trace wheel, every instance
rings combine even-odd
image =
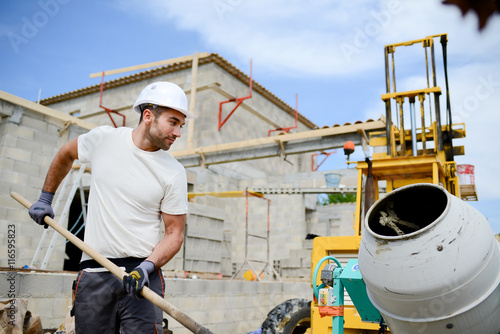
[[[261,326],[262,334],[303,334],[310,327],[311,307],[311,301],[295,298],[286,301],[278,305],[269,312],[266,319]]]

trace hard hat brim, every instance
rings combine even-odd
[[[186,119],[193,119],[197,117],[196,115],[192,113],[187,110],[181,108],[169,107],[158,105],[164,108],[167,108],[175,110],[180,112],[185,115]],[[142,102],[143,101],[137,101],[133,108],[136,112],[140,114],[142,113],[141,109],[141,105],[145,104],[149,104],[151,103],[150,101],[146,101]]]

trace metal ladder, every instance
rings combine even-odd
[[[61,189],[53,208],[54,213],[59,216],[58,221],[63,222],[68,217],[71,204],[78,189],[80,191],[81,205],[82,203],[83,224],[86,223],[86,205],[82,180],[84,172],[89,170],[86,163],[79,165],[74,165],[64,180],[60,188]],[[43,233],[30,265],[30,268],[35,268],[39,258],[45,250],[45,254],[42,263],[38,269],[45,269],[47,266],[56,242],[60,235],[52,229],[44,229]],[[44,246],[50,233],[52,233],[51,241],[48,246]],[[60,215],[58,213],[59,208],[64,200],[66,201]],[[66,197],[68,187],[70,189]]]

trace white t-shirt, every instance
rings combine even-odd
[[[138,257],[143,258],[149,256],[162,237],[160,231],[161,225],[161,212],[177,215],[188,213],[187,196],[187,182],[185,169],[169,152],[161,150],[153,152],[144,151],[136,147],[132,139],[132,128],[115,128],[108,126],[101,126],[94,129],[78,138],[78,158],[82,163],[91,162],[91,185],[88,206],[88,212],[84,240],[92,248],[104,256],[110,258]],[[87,254],[83,253],[82,260],[91,259]]]

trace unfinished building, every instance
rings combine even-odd
[[[353,203],[321,207],[317,206],[317,194],[334,191],[326,186],[325,172],[314,171],[318,152],[342,146],[347,139],[362,145],[368,131],[384,129],[385,125],[382,120],[320,128],[217,54],[195,54],[166,65],[105,82],[107,73],[103,73],[102,83],[42,100],[37,104],[0,92],[0,161],[2,186],[0,216],[2,245],[7,241],[7,226],[15,225],[17,252],[14,265],[5,250],[0,252],[0,267],[40,269],[69,271],[69,278],[62,278],[62,286],[67,286],[78,267],[81,253],[62,239],[30,222],[26,211],[10,198],[9,192],[14,191],[33,201],[38,197],[48,167],[58,148],[67,141],[99,125],[136,127],[139,119],[132,106],[141,90],[149,83],[157,81],[171,81],[183,88],[197,118],[188,122],[172,150],[173,155],[186,167],[190,198],[185,239],[182,250],[163,268],[167,277],[182,277],[186,273],[207,278],[241,278],[248,269],[265,272],[265,280],[303,281],[288,287],[282,287],[266,302],[263,297],[254,318],[234,315],[234,323],[249,321],[248,327],[231,327],[231,321],[205,316],[206,324],[217,323],[221,332],[242,333],[258,326],[266,312],[283,299],[294,297],[309,298],[309,287],[311,240],[306,240],[306,235],[353,235]],[[78,189],[68,202],[68,195],[60,195],[60,212],[66,204],[69,209],[61,224],[83,238],[85,198],[88,194],[88,174],[92,169],[82,169],[81,181],[76,167],[68,179],[68,186],[76,184]],[[357,171],[353,168],[338,171],[343,189],[352,191],[356,187]],[[51,326],[67,315],[51,303]],[[56,291],[61,309],[67,308],[68,298],[65,291]],[[227,291],[227,287],[212,287],[216,291]]]

